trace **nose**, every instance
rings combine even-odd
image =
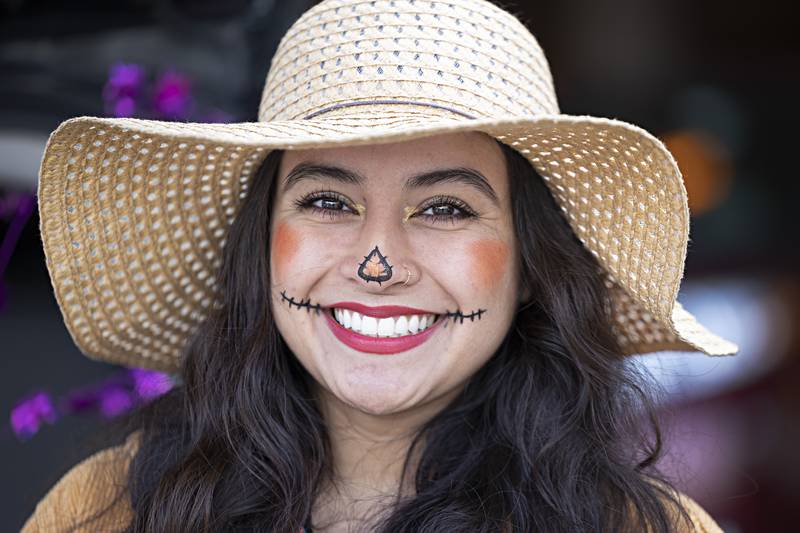
[[[395,224],[382,224],[383,230],[373,226],[373,231],[364,231],[362,237],[356,240],[354,247],[340,262],[340,273],[346,279],[358,285],[365,291],[379,293],[390,291],[394,288],[409,287],[419,282],[421,273],[409,247],[403,224],[399,221]],[[365,221],[365,227],[369,227],[369,221]]]
[[[340,271],[343,277],[360,286],[367,291],[379,293],[389,291],[394,287],[408,287],[420,282],[420,271],[416,264],[407,253],[400,252],[401,246],[390,247],[377,243],[360,256],[349,254],[346,259],[340,262]],[[389,253],[389,250],[397,250],[398,254]]]
[[[381,253],[379,247],[376,245],[359,265],[357,273],[359,277],[367,282],[376,281],[380,286],[381,282],[389,281],[393,275],[393,266],[388,263],[388,258]]]

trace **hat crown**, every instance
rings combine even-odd
[[[419,0],[325,0],[304,13],[284,35],[272,60],[260,103],[258,119],[262,122],[307,119],[320,117],[368,115],[362,105],[404,106],[410,112],[472,118],[514,115],[525,116],[559,113],[552,77],[546,58],[536,39],[516,17],[484,0],[423,1]]]

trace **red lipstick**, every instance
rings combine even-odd
[[[419,333],[397,337],[380,337],[366,336],[346,328],[336,321],[329,311],[324,313],[328,325],[333,333],[341,342],[358,351],[377,354],[391,354],[409,350],[425,342],[439,327],[443,320],[438,320],[431,326]],[[365,307],[368,311],[363,311],[364,314],[375,316],[372,312],[376,309],[390,308],[401,309],[405,310],[402,314],[406,314],[410,308],[395,306],[383,306],[376,308]],[[353,309],[360,313],[361,309]],[[393,315],[387,313],[384,317]]]

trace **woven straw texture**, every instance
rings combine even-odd
[[[677,300],[687,251],[689,215],[685,186],[674,159],[659,140],[641,128],[618,120],[560,114],[548,63],[534,36],[512,15],[483,0],[419,1],[326,0],[304,13],[285,34],[272,60],[256,122],[229,124],[176,123],[151,120],[78,117],[63,122],[49,137],[40,169],[39,199],[42,239],[55,294],[73,341],[89,357],[129,365],[174,371],[187,338],[219,300],[215,279],[226,234],[256,169],[271,150],[383,143],[455,131],[481,130],[514,148],[526,157],[544,179],[578,238],[597,257],[610,292],[615,331],[627,355],[673,349],[719,355],[736,354],[737,346],[705,329]]]

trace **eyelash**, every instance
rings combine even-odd
[[[447,195],[437,195],[432,198],[421,207],[418,212],[424,211],[432,207],[449,206],[457,209],[462,213],[454,215],[429,215],[415,214],[433,223],[450,222],[455,224],[456,220],[475,218],[479,215],[464,202],[458,198]]]
[[[327,200],[339,202],[351,209],[351,214],[355,214],[355,209],[349,203],[345,197],[334,191],[328,190],[317,190],[309,193],[294,201],[295,207],[300,210],[309,210],[316,214],[327,216],[332,220],[344,215],[344,212],[340,210],[328,209],[312,205],[312,203],[318,200]]]
[[[473,218],[479,215],[459,198],[447,195],[437,195],[424,204],[413,216],[422,218],[433,223],[439,223],[450,222],[454,224],[458,220]],[[344,211],[336,209],[329,209],[311,205],[318,200],[326,200],[338,202],[346,206],[352,211],[348,214],[356,214],[355,210],[344,196],[331,190],[317,190],[309,193],[294,201],[295,208],[302,210],[309,210],[316,214],[328,217],[332,220],[345,215]],[[459,210],[461,214],[447,215],[424,215],[419,213],[432,207],[449,206]]]

